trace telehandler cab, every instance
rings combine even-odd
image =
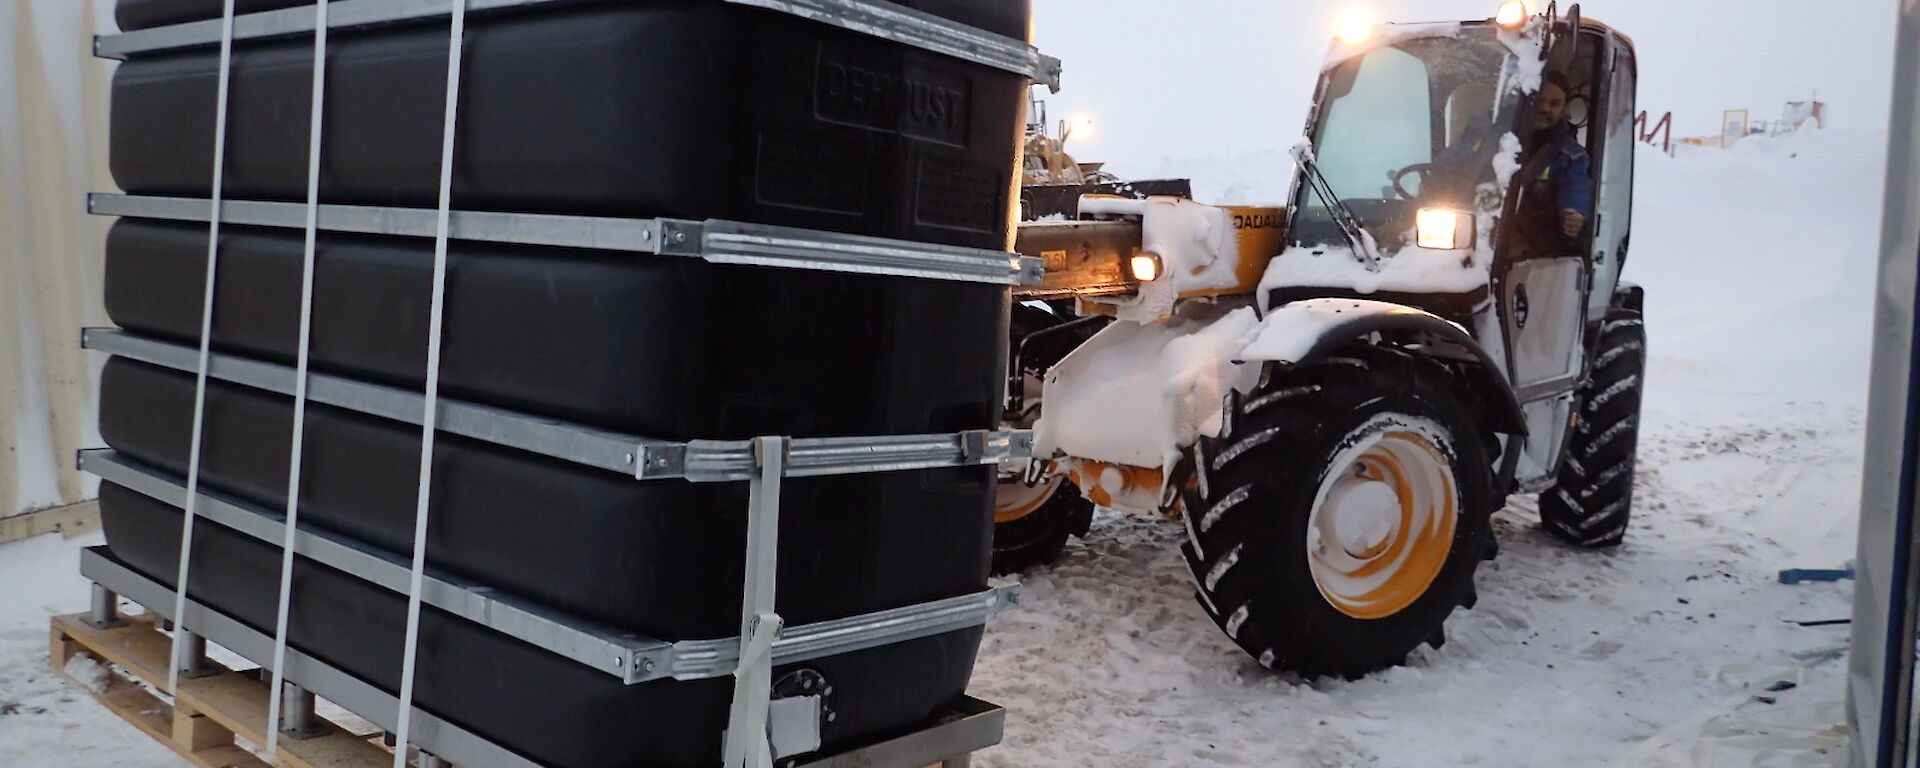
[[[1180,198],[1082,197],[1078,220],[1022,224],[1017,250],[1047,260],[1047,279],[1016,306],[1007,421],[1036,427],[1037,460],[1004,466],[997,515],[996,568],[1010,571],[1057,558],[1068,534],[1084,532],[1094,505],[1183,519],[1188,539],[1182,548],[1204,611],[1261,665],[1310,675],[1356,676],[1400,662],[1423,642],[1438,647],[1452,609],[1475,604],[1474,570],[1498,549],[1488,519],[1514,493],[1538,493],[1542,525],[1557,538],[1588,548],[1620,543],[1629,515],[1644,354],[1641,289],[1619,281],[1630,225],[1635,66],[1631,41],[1571,7],[1564,15],[1510,0],[1492,20],[1342,28],[1320,76],[1286,207],[1208,206]]]

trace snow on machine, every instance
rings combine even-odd
[[[1631,41],[1604,24],[1515,1],[1486,21],[1342,26],[1321,74],[1285,207],[1210,206],[1179,198],[1082,197],[1078,220],[1023,224],[1017,250],[1046,260],[1047,278],[1016,306],[1007,420],[1036,425],[1036,460],[1004,465],[997,510],[997,562],[1003,569],[1056,558],[1068,533],[1083,531],[1093,505],[1182,519],[1189,537],[1182,548],[1205,612],[1261,665],[1310,675],[1357,675],[1402,662],[1419,644],[1442,645],[1443,624],[1455,607],[1475,604],[1474,570],[1497,551],[1488,516],[1515,493],[1537,493],[1544,529],[1575,546],[1619,544],[1628,521],[1644,354],[1640,288],[1619,281],[1630,225],[1635,63]]]

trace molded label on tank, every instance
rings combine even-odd
[[[755,198],[760,204],[855,215],[863,215],[866,209],[867,160],[865,147],[826,137],[782,131],[767,130],[761,133],[755,165]]]
[[[957,146],[965,146],[971,114],[971,82],[955,73],[902,61],[896,51],[882,57],[874,51],[846,49],[823,42],[816,58],[814,100],[816,117],[824,121],[850,125]]]
[[[1008,182],[1005,176],[962,163],[923,158],[917,167],[914,221],[920,225],[976,232],[994,232],[1007,211],[1004,195]]]

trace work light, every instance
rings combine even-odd
[[[1357,45],[1364,42],[1371,37],[1375,23],[1374,17],[1366,9],[1355,7],[1343,11],[1337,20],[1335,26],[1336,38],[1349,45]]]
[[[1524,0],[1508,0],[1500,5],[1495,18],[1496,23],[1502,26],[1514,26],[1522,23],[1525,19],[1533,14],[1530,5]]]
[[[1132,256],[1129,262],[1130,275],[1138,282],[1150,282],[1156,279],[1160,274],[1162,267],[1161,259],[1157,254],[1142,252]]]
[[[1422,248],[1444,250],[1459,250],[1471,247],[1474,234],[1474,218],[1465,212],[1439,208],[1422,208],[1416,214],[1416,244]]]

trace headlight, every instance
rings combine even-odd
[[[1422,248],[1445,250],[1459,250],[1469,248],[1474,240],[1474,218],[1469,213],[1447,209],[1433,208],[1422,208],[1416,214],[1416,244]]]
[[[1132,256],[1129,262],[1129,270],[1132,277],[1138,282],[1149,282],[1155,280],[1161,274],[1162,264],[1159,256],[1153,253],[1143,252]]]

